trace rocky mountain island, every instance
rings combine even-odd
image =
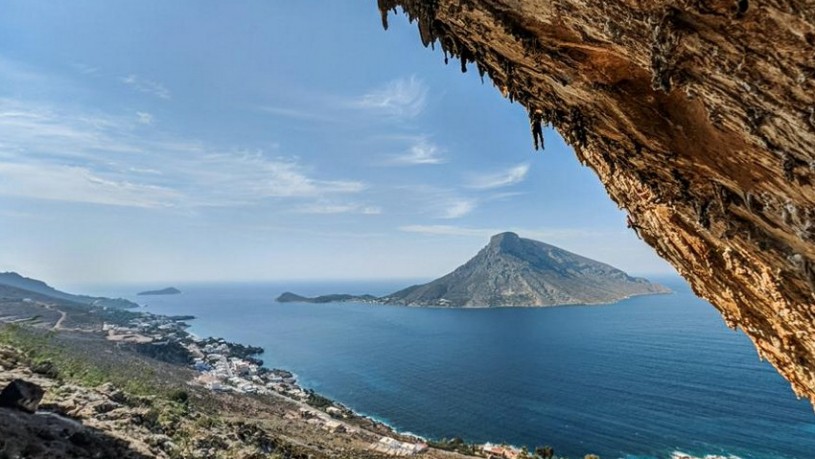
[[[161,295],[172,295],[181,294],[181,291],[174,287],[168,287],[163,289],[143,291],[136,294],[140,296]]]
[[[516,233],[507,232],[493,236],[488,244],[474,257],[451,273],[426,284],[415,285],[379,298],[368,295],[328,295],[312,298],[304,297],[288,292],[277,298],[278,302],[300,302],[323,303],[341,301],[370,302],[414,306],[459,307],[543,306],[611,303],[636,295],[668,293],[669,289],[642,278],[635,278],[618,269],[545,243],[519,237]]]

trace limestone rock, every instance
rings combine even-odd
[[[31,413],[35,413],[44,395],[44,390],[39,386],[33,383],[19,379],[14,379],[0,393],[0,407],[12,408]]]
[[[463,71],[473,68],[490,79],[506,97],[525,106],[536,145],[542,143],[541,124],[552,124],[574,148],[579,161],[595,171],[612,199],[630,214],[630,227],[688,280],[696,293],[717,306],[728,326],[741,328],[754,342],[760,356],[770,361],[800,395],[815,399],[815,3],[804,0],[739,1],[713,0],[648,1],[614,0],[595,2],[572,0],[378,0],[386,28],[389,12],[399,6],[418,26],[422,43],[440,47],[446,56],[458,57]]]

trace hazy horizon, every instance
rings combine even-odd
[[[248,1],[237,5],[193,1],[163,2],[155,0],[115,5],[99,0],[62,5],[36,0],[4,3],[0,26],[0,254],[0,271],[14,271],[55,284],[310,279],[435,278],[468,260],[497,232],[512,231],[609,264],[635,275],[676,273],[627,227],[625,213],[616,207],[593,172],[581,166],[558,134],[546,129],[546,151],[534,152],[526,111],[502,98],[489,81],[481,82],[474,68],[462,76],[457,63],[445,67],[440,51],[421,48],[415,26],[402,17],[392,19],[390,30],[383,32],[377,7],[363,2],[330,2],[315,15],[314,6],[295,2]]]

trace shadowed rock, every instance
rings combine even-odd
[[[35,413],[44,394],[44,390],[39,386],[33,383],[18,379],[14,379],[0,393],[0,407],[12,408],[31,413]]]

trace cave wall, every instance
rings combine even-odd
[[[541,125],[551,124],[574,148],[579,161],[595,171],[612,199],[629,214],[630,228],[674,266],[700,296],[714,304],[730,327],[742,329],[756,345],[759,356],[770,361],[791,384],[794,391],[815,403],[815,129],[815,1],[698,0],[660,1],[620,0],[378,0],[385,28],[391,12],[401,11],[418,24],[423,45],[440,49],[445,61],[455,58],[462,71],[477,71],[490,80],[508,98],[525,106],[528,112],[534,145],[543,144]]]

